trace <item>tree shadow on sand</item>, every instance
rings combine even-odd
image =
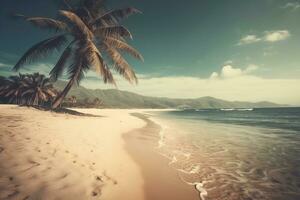
[[[78,116],[93,117],[103,117],[105,116],[91,114],[79,112],[71,109],[66,108],[62,108],[52,109],[47,107],[35,106],[29,106],[39,110],[44,111],[49,111],[61,114],[66,114]]]

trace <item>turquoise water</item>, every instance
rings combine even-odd
[[[250,109],[222,110],[218,109],[208,110],[187,110],[164,112],[154,115],[153,120],[160,124],[162,128],[157,146],[157,152],[170,159],[169,166],[178,171],[178,175],[185,183],[198,187],[200,199],[229,200],[248,200],[252,199],[273,200],[300,200],[300,108],[268,108],[266,109]]]
[[[187,119],[202,120],[206,120],[211,122],[215,122],[232,124],[252,126],[259,127],[264,127],[274,129],[278,128],[279,129],[300,131],[300,107],[294,108],[287,107],[289,108],[265,108],[243,109],[197,109],[183,110],[173,111],[166,113],[172,116]]]

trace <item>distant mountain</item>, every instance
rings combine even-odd
[[[76,87],[73,87],[67,96],[76,96],[77,101],[82,102],[87,99],[94,100],[92,99],[98,98],[103,101],[103,107],[110,108],[199,108],[203,109],[207,108],[241,108],[276,107],[281,107],[286,105],[281,105],[265,101],[256,103],[235,101],[227,101],[210,97],[204,97],[193,99],[178,99],[172,98],[154,97],[150,97],[137,94],[130,92],[113,89],[109,89],[105,90],[97,89],[93,90],[80,86]],[[59,81],[54,84],[57,89],[62,90],[67,82]]]

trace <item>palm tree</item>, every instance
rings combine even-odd
[[[25,80],[25,75],[20,74],[17,76],[11,76],[7,78],[2,76],[0,78],[1,82],[0,91],[0,95],[4,100],[4,101],[8,103],[12,103],[21,104],[22,102],[21,94],[25,87],[24,78]]]
[[[56,91],[53,87],[51,83],[49,78],[45,78],[45,76],[38,73],[33,74],[20,74],[17,76],[11,76],[7,78],[3,77],[0,77],[1,86],[0,89],[0,96],[4,98],[9,103],[21,104],[32,105],[41,105],[52,100],[56,95]]]
[[[51,102],[57,95],[57,93],[51,82],[49,78],[47,78],[43,75],[38,73],[35,73],[31,75],[27,75],[27,76],[25,80],[24,79],[25,87],[21,95],[25,100],[27,105],[32,105],[36,106],[38,105],[42,105],[48,102]]]
[[[139,13],[139,11],[133,8],[129,8],[106,11],[103,5],[103,0],[83,0],[80,5],[76,7],[72,6],[65,1],[68,6],[68,10],[60,10],[59,12],[62,17],[60,20],[43,17],[28,17],[21,15],[17,15],[39,27],[57,31],[56,35],[40,42],[29,49],[16,64],[13,69],[17,71],[25,64],[29,63],[48,55],[55,50],[60,50],[65,47],[60,57],[50,73],[51,79],[56,80],[63,74],[65,69],[68,75],[69,81],[65,88],[56,98],[52,106],[54,109],[58,107],[74,84],[79,84],[87,71],[91,69],[97,72],[103,79],[104,83],[116,84],[110,69],[111,67],[118,73],[131,83],[137,83],[137,78],[132,68],[124,58],[122,53],[126,52],[138,59],[144,60],[140,53],[126,42],[126,38],[132,38],[130,32],[123,26],[119,24],[120,20],[132,14]]]

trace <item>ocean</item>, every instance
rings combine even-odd
[[[253,109],[201,109],[179,110],[152,113],[151,119],[162,127],[157,144],[155,148],[158,153],[170,160],[169,164],[173,169],[178,171],[178,176],[181,180],[197,189],[199,193],[199,199],[228,200],[300,200],[300,108],[255,108]]]

